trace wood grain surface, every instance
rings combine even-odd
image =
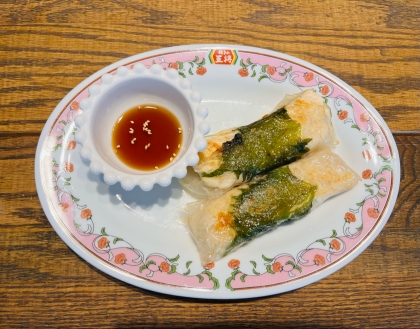
[[[187,327],[375,328],[420,328],[420,32],[420,4],[419,0],[287,1],[254,0],[244,1],[132,1],[126,0],[104,1],[62,1],[0,0],[0,328],[39,327],[90,327],[113,328],[162,327],[178,328]],[[379,111],[393,132],[400,153],[402,169],[400,190],[396,206],[387,225],[371,245],[351,263],[329,277],[296,291],[264,298],[228,302],[185,299],[157,294],[128,285],[101,272],[84,261],[68,248],[51,227],[39,203],[34,181],[34,158],[39,135],[52,110],[65,95],[80,82],[103,67],[131,55],[159,48],[193,43],[223,43],[248,45],[279,51],[306,60],[331,72],[355,88]]]

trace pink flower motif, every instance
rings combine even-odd
[[[125,254],[123,253],[121,253],[117,255],[116,254],[114,262],[121,265],[125,264],[127,260]]]
[[[167,262],[163,262],[160,264],[160,268],[162,272],[169,272],[170,268],[170,266]]]
[[[79,103],[77,101],[73,101],[70,105],[71,110],[73,110],[75,112],[79,111],[80,109]]]
[[[320,89],[321,94],[326,95],[330,92],[330,89],[328,85],[323,85]]]
[[[107,247],[109,242],[107,238],[105,237],[101,237],[98,241],[98,245],[99,249],[103,249]]]
[[[314,73],[312,72],[308,72],[304,74],[304,78],[306,82],[309,82],[314,79]]]
[[[341,244],[337,239],[333,239],[330,243],[330,244],[331,249],[333,249],[337,251],[341,248]]]
[[[67,203],[61,203],[60,206],[63,212],[67,212],[68,208],[69,208],[69,204]]]
[[[201,76],[205,74],[207,71],[208,70],[204,67],[198,67],[196,71],[197,76],[198,75],[202,75]]]
[[[360,117],[360,121],[362,122],[366,122],[370,120],[370,115],[366,112],[365,112],[361,114]]]
[[[65,162],[63,168],[66,172],[73,172],[74,170],[74,166],[73,164],[69,162]]]
[[[214,268],[215,264],[216,263],[212,262],[210,263],[209,263],[204,266],[207,270],[212,270],[210,269]]]
[[[340,110],[338,113],[338,118],[341,120],[345,120],[348,116],[348,112],[345,110]]]
[[[369,169],[367,169],[363,171],[362,174],[362,178],[365,179],[370,179],[372,176],[372,171]]]
[[[83,219],[87,219],[85,220],[91,219],[92,215],[92,211],[88,208],[81,210],[80,217]]]
[[[272,266],[273,273],[274,272],[281,272],[282,268],[282,264],[279,262],[275,262]]]
[[[271,76],[275,74],[276,70],[273,66],[269,66],[266,68],[266,72],[270,75],[271,75]]]
[[[249,75],[249,73],[247,69],[243,68],[242,68],[238,70],[238,72],[241,77],[245,77]]]
[[[174,68],[172,69],[178,70],[179,66],[177,62],[172,62],[171,64],[170,62],[169,68]]]
[[[228,265],[231,269],[235,269],[239,268],[240,264],[240,261],[236,259],[233,259],[229,261]]]
[[[321,265],[325,265],[326,264],[326,260],[325,259],[322,255],[316,254],[314,258],[314,263],[319,266]]]
[[[356,218],[354,214],[350,212],[347,212],[344,216],[345,220],[350,223],[355,222],[356,220]]]
[[[72,150],[76,148],[76,141],[74,140],[72,140],[68,142],[66,148],[68,150]]]
[[[367,211],[369,217],[377,219],[375,218],[378,218],[379,214],[379,211],[377,209],[373,208],[369,208]]]

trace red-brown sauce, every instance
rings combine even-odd
[[[129,167],[140,170],[156,170],[164,167],[176,158],[181,150],[182,142],[182,128],[178,120],[170,111],[163,107],[155,105],[140,105],[128,110],[117,121],[114,126],[112,136],[112,146],[119,159]]]

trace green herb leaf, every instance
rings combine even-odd
[[[316,242],[321,242],[325,247],[326,243],[323,239],[320,239],[316,240]]]
[[[364,202],[365,204],[365,200],[362,201],[358,203],[355,204],[360,207],[363,206]]]
[[[176,266],[175,265],[171,265],[171,269],[168,273],[167,271],[168,274],[172,274],[176,272]]]
[[[258,83],[259,82],[264,79],[267,78],[268,78],[268,76],[264,74],[265,75],[260,76],[260,78],[258,79]]]
[[[384,161],[384,162],[389,163],[392,161],[392,156],[391,156],[387,158],[386,158],[380,154],[377,155]]]
[[[331,238],[333,238],[337,236],[337,234],[336,230],[333,230],[333,234],[332,234]]]
[[[292,265],[294,267],[295,266],[294,262],[290,261],[288,261],[284,264],[287,265]]]
[[[168,261],[172,263],[178,260],[180,256],[179,257],[179,253],[175,258],[174,258],[169,259],[168,257]]]
[[[214,285],[212,290],[216,290],[219,289],[220,285],[218,279],[217,279],[213,277],[212,276],[211,281],[213,281]]]
[[[302,272],[302,268],[300,266],[296,265],[295,267],[294,265],[294,269],[296,269],[301,273]]]
[[[67,122],[63,120],[62,120],[59,122],[65,126],[67,125]]]
[[[273,258],[268,258],[263,255],[262,256],[263,260],[267,262],[272,262],[273,260]]]
[[[254,268],[252,271],[254,274],[258,275],[261,273],[257,272]]]
[[[226,288],[232,291],[236,290],[231,286],[231,281],[233,280],[232,277],[229,277],[226,281],[225,286]]]
[[[374,174],[373,175],[374,179],[375,178],[380,174],[381,174],[385,171],[387,170],[393,172],[393,169],[388,165],[384,165],[386,166],[382,166],[379,170],[379,171]]]
[[[354,124],[350,127],[353,128],[358,129],[360,132],[360,129],[358,125],[356,124]]]
[[[240,278],[241,281],[244,282],[245,282],[245,279],[247,275],[245,274],[243,274]]]
[[[152,260],[148,262],[147,263],[146,265],[147,267],[151,265],[156,265],[156,263]]]
[[[199,283],[202,283],[204,279],[199,273],[198,275],[195,275],[198,277],[199,281]]]
[[[257,265],[255,261],[250,261],[250,263],[254,266],[252,267],[256,268],[256,264]]]
[[[193,261],[188,261],[186,264],[186,268],[190,268],[189,267],[192,262]]]
[[[266,68],[270,65],[267,64],[265,66],[264,64],[261,68],[261,72],[265,73],[266,72]]]
[[[193,75],[192,69],[191,67],[188,71],[190,75]]]
[[[113,243],[114,244],[115,244],[119,241],[125,241],[121,238],[114,238]]]
[[[266,268],[267,272],[271,274],[275,274],[276,273],[272,271],[271,266],[272,265],[267,265]]]
[[[183,63],[184,62],[177,61],[177,63],[179,67],[180,70],[182,70],[184,66]]]
[[[366,191],[370,193],[372,196],[374,193],[375,192],[371,189],[369,188],[364,191]]]
[[[182,72],[178,72],[178,74],[184,78],[186,78],[185,74]]]
[[[202,273],[202,274],[206,274],[210,280],[211,278],[212,280],[212,274],[209,270],[205,269]]]
[[[362,231],[363,227],[363,223],[360,227],[356,228],[358,231]]]
[[[105,228],[104,226],[101,230],[101,234],[105,236],[109,236],[108,235],[105,230]]]
[[[253,71],[252,75],[251,76],[251,77],[255,77],[256,75],[256,71]]]
[[[72,195],[71,196],[72,200],[75,202],[77,202],[81,200],[77,198]]]
[[[140,274],[143,270],[144,270],[148,268],[146,265],[142,265],[139,269]]]
[[[189,275],[191,271],[189,268],[188,271],[182,274],[185,275]]]

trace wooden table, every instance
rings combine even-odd
[[[420,120],[420,21],[420,5],[418,0],[369,1],[365,0],[343,1],[326,0],[310,1],[188,1],[29,1],[8,0],[0,2],[0,218],[0,326],[5,328],[26,327],[97,327],[102,328],[236,326],[247,327],[330,328],[334,327],[351,328],[367,327],[406,328],[420,327]],[[381,114],[394,134],[401,157],[402,170],[399,197],[391,218],[376,240],[355,260],[334,274],[318,282],[293,292],[252,300],[220,302],[179,298],[157,294],[128,285],[101,272],[84,261],[68,248],[51,227],[40,205],[34,183],[34,159],[38,138],[47,118],[60,100],[81,81],[106,65],[131,55],[163,47],[195,43],[218,43],[251,45],[283,52],[314,63],[341,78],[366,97]]]

